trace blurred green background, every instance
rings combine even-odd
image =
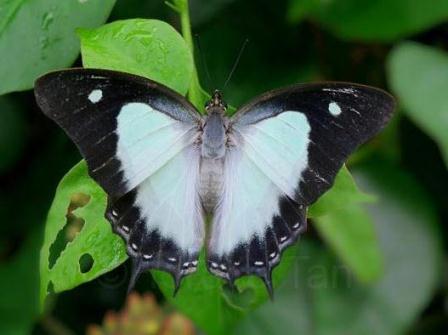
[[[308,232],[284,258],[277,273],[275,302],[268,301],[255,280],[242,281],[238,286],[240,293],[229,292],[219,280],[211,279],[204,270],[187,281],[176,299],[169,294],[171,282],[160,273],[145,274],[137,286],[137,292],[126,298],[129,267],[120,240],[111,234],[100,210],[104,197],[86,177],[81,163],[64,179],[51,209],[63,216],[57,223],[46,218],[59,182],[80,159],[80,154],[60,129],[42,115],[35,104],[32,89],[35,78],[49,70],[80,65],[109,67],[107,60],[124,70],[135,64],[135,72],[165,80],[180,91],[191,81],[190,91],[200,92],[200,100],[205,98],[195,81],[191,66],[175,60],[188,51],[183,43],[174,44],[177,34],[169,31],[163,36],[153,37],[146,29],[160,25],[154,22],[137,26],[133,20],[117,24],[130,28],[125,38],[111,25],[96,29],[108,22],[135,18],[154,19],[166,22],[185,35],[181,22],[188,23],[184,0],[174,0],[170,6],[159,0],[42,0],[28,1],[0,0],[0,334],[90,334],[244,334],[389,335],[446,334],[448,330],[448,268],[447,263],[448,171],[448,1],[444,0],[258,0],[190,0],[191,30],[200,37],[202,55],[212,75],[208,81],[201,55],[195,48],[195,60],[201,84],[206,91],[222,86],[245,39],[249,42],[233,77],[224,92],[227,102],[236,107],[264,91],[293,83],[332,80],[352,81],[384,88],[396,97],[398,104],[396,115],[385,131],[354,154],[347,164],[358,187],[346,173],[340,176],[334,189],[312,208]],[[171,82],[154,64],[182,70],[185,76]],[[167,45],[166,55],[175,55],[174,61],[148,51],[161,41]],[[92,241],[82,236],[87,228],[106,234],[108,240]],[[129,50],[136,51],[121,64],[120,59]],[[88,189],[83,193],[76,192],[81,187]],[[49,240],[52,232],[58,236]]]

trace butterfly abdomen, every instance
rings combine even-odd
[[[209,214],[213,213],[223,189],[223,169],[224,159],[201,158],[200,171],[199,191],[202,204],[205,211]]]

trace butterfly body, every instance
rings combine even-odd
[[[231,282],[242,276],[255,275],[261,278],[272,293],[271,272],[280,261],[283,250],[295,242],[306,229],[306,209],[332,186],[337,173],[351,153],[385,126],[394,108],[394,99],[383,91],[366,86],[346,83],[325,83],[298,85],[268,92],[243,106],[231,117],[226,116],[226,106],[219,91],[215,91],[206,106],[207,115],[203,116],[183,97],[166,87],[149,79],[113,71],[86,69],[72,69],[48,74],[37,80],[35,88],[36,99],[44,113],[62,127],[78,147],[88,166],[90,176],[95,179],[108,195],[108,207],[105,214],[115,232],[123,238],[134,265],[131,286],[141,271],[159,268],[172,274],[178,288],[182,278],[197,269],[201,248],[205,244],[207,248],[207,267],[210,272]],[[210,228],[206,235],[204,217],[208,214],[211,218]]]

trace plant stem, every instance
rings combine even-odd
[[[188,98],[192,104],[202,111],[203,103],[203,99],[201,90],[197,71],[194,59],[194,45],[191,31],[191,27],[189,11],[189,7],[188,0],[175,0],[175,6],[179,12],[181,24],[181,28],[182,34],[185,40],[187,45],[190,49],[193,60],[193,69],[192,78],[190,86],[188,93]]]

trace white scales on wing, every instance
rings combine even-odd
[[[276,116],[263,120],[257,123],[234,128],[237,134],[237,144],[226,152],[224,167],[224,190],[214,217],[209,248],[217,255],[226,255],[232,252],[237,245],[247,243],[255,236],[263,237],[267,228],[272,225],[273,217],[279,214],[279,198],[286,195],[293,200],[302,174],[307,167],[308,159],[308,148],[311,128],[305,115],[295,111],[286,111]]]
[[[162,113],[143,103],[128,103],[122,109],[117,119],[117,132],[118,136],[117,153],[128,189],[137,189],[135,204],[139,209],[148,232],[157,231],[165,238],[171,238],[185,252],[196,253],[201,249],[204,233],[203,222],[198,191],[200,155],[197,148],[192,145],[195,139],[196,126],[192,124],[178,121]]]

